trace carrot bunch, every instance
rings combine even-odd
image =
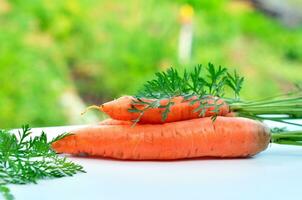
[[[269,143],[289,144],[300,145],[302,137],[301,132],[271,134],[269,130],[261,121],[266,119],[295,124],[285,120],[301,118],[302,114],[302,98],[300,94],[293,93],[275,98],[251,102],[247,102],[239,100],[239,93],[242,87],[243,79],[236,72],[232,74],[228,73],[227,69],[209,64],[207,68],[196,66],[192,72],[184,72],[181,76],[178,71],[172,68],[166,72],[156,73],[156,79],[147,82],[139,93],[135,96],[124,96],[112,101],[105,103],[100,106],[91,106],[107,114],[110,118],[96,125],[73,131],[74,134],[54,143],[53,148],[59,153],[83,154],[119,159],[142,160],[165,160],[204,157],[245,157],[252,156],[266,149]],[[235,94],[234,98],[224,98],[225,88],[231,89]]]

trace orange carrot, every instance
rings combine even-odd
[[[191,119],[202,117],[206,117],[212,116],[217,113],[214,112],[215,107],[211,106],[207,108],[205,113],[203,116],[198,112],[194,111],[201,105],[197,101],[195,104],[191,105],[189,101],[184,101],[184,97],[178,96],[180,97],[174,97],[171,101],[175,104],[171,106],[170,111],[167,116],[166,120],[162,121],[162,115],[165,109],[163,108],[151,108],[145,111],[141,118],[140,117],[139,123],[144,124],[146,123],[155,124],[170,122],[186,120]],[[112,118],[118,120],[124,120],[128,121],[137,119],[139,117],[140,113],[129,112],[133,105],[133,101],[135,98],[131,96],[124,96],[112,101],[108,102],[101,105],[100,109],[107,114]],[[214,98],[205,100],[208,104],[212,104],[221,105],[218,109],[217,115],[222,116],[226,115],[229,111],[229,106],[221,99],[217,99],[216,103]],[[168,102],[167,98],[159,103],[162,105],[166,105]],[[144,108],[143,104],[136,107],[140,110]]]
[[[114,125],[110,126],[98,125],[85,128],[73,131],[74,134],[66,137],[52,144],[52,148],[59,153],[79,154],[84,153],[89,155],[119,159],[134,160],[167,160],[191,158],[204,157],[245,157],[252,156],[266,149],[270,141],[271,136],[269,130],[260,122],[245,118],[231,117],[218,117],[214,122],[208,117],[176,122],[155,125],[147,124],[139,124],[134,127],[130,125]]]

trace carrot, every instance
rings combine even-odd
[[[219,117],[213,122],[211,118],[207,117],[177,122],[153,125],[149,124],[137,124],[134,128],[129,125],[114,125],[110,126],[98,125],[85,128],[73,131],[73,135],[68,136],[52,144],[52,148],[59,153],[79,154],[83,153],[88,155],[112,158],[116,159],[137,160],[167,160],[191,158],[204,157],[245,157],[252,156],[266,149],[270,141],[271,136],[269,130],[260,122],[245,118],[231,117]]]
[[[225,116],[233,116],[228,112],[234,112],[238,116],[262,121],[269,120],[295,125],[300,125],[293,122],[289,122],[290,119],[302,119],[302,99],[301,90],[297,90],[289,93],[275,96],[254,101],[244,101],[240,99],[240,92],[243,87],[244,77],[242,77],[235,71],[231,74],[226,68],[209,63],[208,66],[199,65],[189,70],[180,71],[175,68],[170,68],[165,71],[156,73],[154,78],[146,82],[136,94],[139,99],[129,96],[122,97],[116,100],[104,104],[100,107],[96,106],[91,106],[88,108],[97,108],[108,114],[111,118],[119,120],[125,120],[143,124],[148,123],[156,124],[161,123],[185,120],[216,115]],[[228,92],[233,92],[235,97],[224,97]]]
[[[169,104],[169,99],[160,100],[160,106],[153,108],[152,107],[147,109],[143,112],[132,112],[131,109],[135,106],[139,110],[144,110],[145,106],[141,104],[137,105],[133,103],[136,99],[131,96],[124,96],[112,101],[105,103],[97,108],[109,115],[112,118],[117,120],[132,121],[142,124],[150,123],[151,124],[160,124],[164,123],[212,116],[216,115],[221,116],[235,117],[237,116],[264,121],[262,120],[268,120],[301,126],[297,123],[286,121],[292,119],[301,119],[302,113],[301,105],[302,97],[293,97],[282,99],[256,101],[256,102],[229,101],[227,102],[221,98],[209,97],[206,99],[201,101],[206,105],[205,112],[201,115],[200,105],[200,101],[193,102],[196,97],[186,100],[181,96],[174,97],[170,100],[173,104],[169,109],[167,113],[167,118],[163,120],[163,115],[166,110],[160,107]],[[145,102],[152,102],[157,100],[147,99],[141,99]],[[277,117],[274,115],[280,115]]]
[[[109,118],[104,120],[100,122],[99,121],[99,125],[132,125],[133,123],[129,121],[114,120],[114,119]]]
[[[222,116],[226,115],[229,111],[228,105],[221,99],[216,100],[213,98],[205,100],[207,104],[211,104],[213,105],[206,108],[204,115],[200,115],[200,112],[196,112],[196,108],[197,110],[200,105],[199,101],[192,105],[189,101],[184,101],[184,97],[179,96],[174,98],[170,101],[174,103],[170,108],[169,112],[165,120],[162,119],[163,113],[166,110],[163,108],[151,108],[146,110],[140,118],[139,123],[143,124],[148,123],[155,124],[193,119],[195,118],[212,116],[216,114]],[[112,118],[118,120],[134,121],[139,118],[140,114],[141,113],[128,111],[134,107],[133,103],[136,99],[131,96],[124,96],[112,101],[108,102],[101,105],[100,110],[104,112]],[[160,105],[166,105],[170,100],[165,99],[160,101]],[[218,112],[214,112],[215,106],[212,104],[221,105],[218,109]],[[144,106],[142,105],[135,105],[137,109],[143,110]],[[148,100],[146,101],[152,102],[152,100]]]
[[[136,124],[144,124],[148,123],[155,124],[161,124],[167,122],[178,121],[211,116],[239,116],[261,121],[268,120],[295,125],[299,124],[287,121],[293,119],[302,119],[302,99],[301,90],[294,91],[289,93],[275,96],[254,101],[244,101],[240,99],[240,92],[242,88],[244,80],[236,71],[229,73],[227,69],[220,66],[216,67],[209,62],[208,66],[199,65],[188,71],[181,72],[174,68],[169,68],[167,71],[155,73],[155,77],[145,83],[141,89],[137,92],[135,97],[125,96],[113,101],[107,102],[100,106],[91,106],[87,109],[96,108],[108,114],[112,119],[121,120],[132,121]],[[225,97],[224,95],[230,91],[234,93],[234,97]]]

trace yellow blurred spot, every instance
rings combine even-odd
[[[183,23],[191,23],[194,15],[194,11],[193,7],[187,4],[182,6],[181,5],[180,12],[180,21]]]
[[[228,3],[226,8],[229,13],[234,14],[239,14],[247,12],[254,9],[253,8],[253,7],[249,1],[237,0],[233,0]]]
[[[7,2],[9,1],[4,0],[0,0],[0,14],[4,14],[10,11],[11,9],[11,5]]]
[[[164,71],[171,67],[172,65],[171,61],[167,59],[164,59],[160,61],[159,64],[159,69],[160,71]]]
[[[25,44],[26,44],[33,47],[44,48],[50,48],[53,44],[53,38],[49,34],[41,32],[37,32],[31,32],[25,35],[24,40]]]

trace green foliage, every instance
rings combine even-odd
[[[169,68],[166,72],[159,72],[155,74],[156,78],[152,80],[147,82],[137,96],[139,98],[152,98],[161,99],[174,97],[184,95],[182,96],[191,95],[203,96],[210,95],[220,97],[224,96],[224,92],[225,86],[229,86],[238,96],[242,87],[243,81],[243,77],[240,77],[235,70],[234,76],[227,72],[226,68],[220,66],[216,67],[213,64],[209,63],[207,67],[203,67],[201,64],[193,68],[192,72],[186,71],[185,69],[183,75],[177,70],[173,68]]]
[[[193,111],[199,113],[200,116],[204,116],[209,107],[214,106],[214,113],[218,113],[220,104],[217,104],[217,99],[212,97],[223,97],[225,94],[225,89],[227,85],[232,89],[235,94],[235,98],[238,99],[239,95],[244,79],[238,75],[236,71],[234,72],[234,76],[229,73],[226,68],[220,66],[216,68],[213,64],[209,63],[207,67],[199,65],[193,68],[192,72],[187,72],[185,69],[183,75],[177,70],[173,68],[169,68],[166,72],[159,72],[155,74],[156,78],[146,83],[143,88],[138,94],[132,103],[132,107],[128,112],[139,113],[138,119],[133,120],[135,124],[139,122],[141,118],[147,110],[154,108],[159,108],[163,109],[162,117],[162,121],[166,121],[171,108],[175,103],[171,100],[175,97],[181,96],[185,98],[182,100],[188,102],[192,105],[197,104],[201,105]],[[164,99],[169,100],[164,106],[160,101]],[[209,103],[209,100],[213,100],[213,103]]]
[[[289,90],[291,82],[300,81],[302,57],[302,28],[288,29],[277,22],[250,8],[236,8],[236,1],[224,0],[207,0],[203,1],[195,0],[157,1],[153,0],[139,1],[129,0],[123,1],[91,0],[87,1],[81,0],[30,0],[26,1],[18,0],[7,1],[3,0],[0,4],[0,71],[0,127],[15,127],[21,123],[28,123],[39,126],[62,125],[70,122],[61,103],[62,94],[69,90],[76,90],[87,104],[98,104],[123,94],[133,94],[144,82],[152,77],[153,73],[171,66],[191,66],[201,63],[213,62],[218,65],[231,66],[245,76],[246,86],[242,92],[242,98],[257,98],[263,96],[270,96],[283,90]],[[179,17],[179,8],[185,4],[191,4],[194,9],[193,23],[194,27],[192,58],[189,63],[179,63],[177,57],[178,39],[180,26]],[[5,9],[3,2],[7,4]]]
[[[29,126],[23,126],[22,131],[19,131],[17,136],[6,130],[0,130],[0,190],[7,199],[11,199],[9,191],[5,186],[7,184],[19,184],[36,183],[37,180],[48,178],[56,178],[75,175],[78,172],[84,172],[82,166],[76,164],[66,160],[66,158],[58,156],[51,148],[51,144],[69,135],[70,134],[63,134],[58,136],[49,142],[44,131],[40,136],[30,137],[31,132]]]
[[[240,77],[237,73],[238,72],[234,71],[234,75],[233,76],[229,73],[226,75],[228,75],[228,79],[226,81],[229,86],[230,87],[231,87],[235,94],[235,98],[238,98],[239,96],[240,91],[241,91],[244,79],[244,77]]]

